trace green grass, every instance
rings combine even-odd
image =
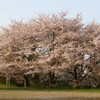
[[[100,100],[100,89],[62,89],[58,88],[54,89],[46,88],[41,88],[25,87],[27,88],[23,87],[18,87],[14,85],[9,86],[11,85],[0,84],[0,100]]]
[[[7,89],[8,87],[8,89],[12,88],[16,88],[17,87],[13,85],[9,86],[11,85],[1,84],[0,85],[0,89]]]
[[[39,91],[60,91],[73,92],[100,92],[100,88],[96,89],[98,88],[94,89],[96,88],[92,89],[74,89],[60,88],[41,88],[27,87],[18,87],[14,85],[12,85],[0,84],[0,90],[26,90]]]

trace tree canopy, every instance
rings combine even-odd
[[[38,18],[30,20],[29,22],[25,23],[21,21],[20,22],[14,21],[12,21],[10,25],[7,27],[1,27],[2,29],[2,33],[0,37],[0,78],[1,78],[0,82],[6,82],[6,84],[10,84],[12,83],[16,84],[20,84],[23,86],[29,86],[34,84],[37,82],[44,85],[45,86],[54,87],[59,85],[60,84],[64,83],[72,87],[96,87],[100,86],[100,25],[93,22],[85,26],[82,22],[82,18],[80,14],[79,14],[74,18],[67,18],[67,13],[63,12],[62,13],[55,15],[49,15],[51,16],[45,15],[39,16]]]

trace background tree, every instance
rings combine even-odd
[[[55,15],[50,16],[46,15],[39,16],[37,19],[33,19],[26,23],[14,21],[12,21],[10,25],[7,27],[2,27],[2,33],[3,33],[0,38],[0,74],[0,78],[5,77],[6,79],[5,83],[8,84],[12,84],[10,83],[16,84],[16,83],[22,86],[32,86],[36,85],[36,81],[40,86],[46,85],[43,86],[52,87],[50,88],[55,87],[60,85],[58,84],[63,84],[69,85],[72,87],[98,87],[100,83],[100,74],[98,70],[100,69],[99,67],[100,59],[100,25],[95,23],[91,23],[87,25],[84,25],[81,21],[82,19],[80,14],[79,14],[74,18],[67,18],[67,13],[63,12],[62,13]]]

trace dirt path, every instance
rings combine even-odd
[[[16,99],[21,98],[27,98],[25,100],[28,98],[33,98],[35,99],[33,100],[41,98],[45,98],[41,100],[43,100],[47,98],[47,99],[50,98],[48,99],[53,98],[99,98],[98,100],[100,99],[100,94],[100,93],[95,93],[91,92],[87,93],[89,92],[61,92],[47,91],[29,91],[17,90],[19,91],[15,90],[6,90],[2,91],[1,89],[0,94],[0,99],[4,100],[2,99],[5,98],[10,98],[8,99],[13,98],[18,98]],[[27,99],[29,100],[31,99]]]

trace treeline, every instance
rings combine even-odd
[[[100,87],[100,25],[93,22],[85,26],[82,22],[82,18],[80,14],[79,14],[74,18],[67,18],[67,13],[62,12],[62,13],[55,15],[49,15],[51,16],[45,15],[39,16],[38,18],[30,20],[29,22],[25,23],[22,21],[18,22],[16,21],[12,21],[10,25],[7,27],[1,27],[2,30],[0,38],[0,83],[7,84],[14,84],[18,86],[31,87],[29,86],[36,87],[46,87],[53,88],[57,87],[70,88],[95,88]]]

